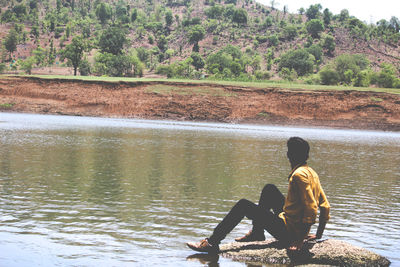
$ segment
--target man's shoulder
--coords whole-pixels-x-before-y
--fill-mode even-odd
[[[292,177],[296,179],[307,179],[311,177],[318,177],[317,173],[309,166],[307,165],[303,165],[296,169],[293,174]]]

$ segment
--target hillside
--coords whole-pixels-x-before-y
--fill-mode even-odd
[[[296,14],[268,7],[251,0],[227,0],[223,1],[157,0],[82,1],[76,0],[21,0],[17,1],[0,1],[1,13],[0,37],[3,41],[2,60],[8,72],[72,74],[74,65],[78,73],[88,75],[127,76],[150,76],[159,75],[171,77],[199,78],[205,76],[214,79],[254,80],[273,79],[293,80],[313,84],[344,84],[360,86],[400,87],[399,73],[400,65],[400,20],[394,17],[389,21],[382,20],[373,25],[368,25],[344,11],[339,14],[333,14],[319,5],[310,6]],[[73,38],[78,36],[82,38],[85,47],[80,55],[83,60],[75,64],[65,53]],[[5,45],[14,31],[17,45],[14,52]],[[112,37],[119,36],[119,30],[124,34],[119,40]],[[351,57],[358,54],[364,55],[362,59]]]

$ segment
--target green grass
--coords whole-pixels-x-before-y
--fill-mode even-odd
[[[93,81],[116,82],[141,82],[156,82],[160,81],[189,83],[200,84],[211,84],[226,85],[255,88],[274,88],[294,90],[306,90],[310,91],[321,90],[335,90],[340,91],[349,90],[360,91],[381,92],[395,94],[400,94],[400,89],[392,88],[357,87],[347,86],[338,86],[316,85],[312,85],[297,83],[293,83],[282,81],[271,81],[249,82],[227,81],[205,80],[174,79],[146,78],[136,78],[114,77],[81,76],[72,76],[50,75],[19,75],[19,77],[36,77],[44,79],[67,79],[76,80]],[[8,75],[0,75],[0,79],[7,79]]]
[[[2,103],[1,105],[0,103],[0,108],[6,109],[10,109],[16,104],[14,103]]]

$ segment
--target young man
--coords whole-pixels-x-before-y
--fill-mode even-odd
[[[291,137],[287,142],[287,154],[292,170],[288,178],[289,179],[288,196],[285,198],[275,185],[267,184],[262,191],[258,205],[248,200],[244,199],[238,201],[222,221],[217,226],[211,236],[198,243],[186,243],[190,248],[199,252],[218,253],[220,243],[234,228],[245,216],[252,220],[253,228],[243,237],[234,239],[239,242],[243,242],[260,241],[265,240],[264,231],[265,230],[280,242],[284,246],[293,251],[300,250],[303,244],[305,239],[312,240],[321,238],[328,220],[330,207],[329,203],[320,184],[319,178],[317,174],[307,163],[310,148],[308,142],[298,137]],[[319,223],[316,235],[308,235],[311,227],[315,223],[319,207],[320,211]]]

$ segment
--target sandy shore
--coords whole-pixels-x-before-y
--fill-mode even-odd
[[[5,77],[0,79],[0,111],[91,116],[202,121],[207,121],[233,123],[246,123],[271,125],[309,126],[352,129],[360,129],[400,131],[400,94],[352,91],[318,90],[309,91],[277,88],[260,88],[224,85],[208,83],[173,82],[166,81],[152,82],[145,81],[135,82],[113,82],[60,79],[45,79],[30,77]]]

